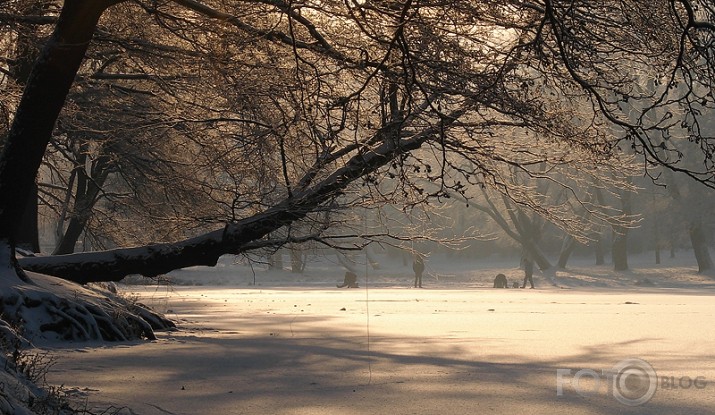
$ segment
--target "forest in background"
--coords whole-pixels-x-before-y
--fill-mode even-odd
[[[573,250],[592,251],[598,264],[610,255],[614,270],[628,270],[628,252],[691,247],[701,273],[711,270],[712,223],[709,196],[715,184],[714,150],[713,5],[696,0],[663,0],[647,5],[639,3],[486,1],[482,2],[363,1],[298,3],[271,0],[247,2],[20,0],[1,2],[3,147],[0,159],[0,278],[10,287],[5,314],[22,316],[24,289],[33,282],[25,271],[44,273],[80,283],[120,280],[133,273],[153,277],[184,267],[215,264],[222,255],[254,253],[269,259],[282,246],[298,251],[309,243],[340,251],[356,251],[373,242],[411,251],[450,249],[479,256],[507,247],[533,260],[542,271],[566,264]],[[52,312],[65,303],[42,297],[38,303]],[[40,228],[48,255],[27,256],[40,248]]]
[[[411,135],[421,128],[438,128],[430,147],[400,155],[390,168],[366,175],[304,224],[275,230],[270,247],[314,238],[322,227],[351,241],[343,247],[361,246],[355,235],[411,248],[416,238],[478,256],[512,248],[532,254],[543,268],[564,263],[571,249],[592,250],[598,264],[611,255],[615,268],[627,269],[627,253],[694,248],[701,271],[713,268],[706,247],[713,244],[709,189],[657,164],[698,172],[696,153],[713,135],[710,81],[685,70],[677,54],[693,60],[693,68],[707,70],[707,62],[698,62],[698,41],[706,45],[713,40],[708,25],[694,26],[690,38],[678,39],[678,27],[691,12],[707,21],[707,5],[672,2],[632,10],[639,22],[616,7],[593,14],[588,3],[574,10],[555,4],[493,4],[440,6],[424,3],[281,4],[264,2],[218,5],[180,2],[123,2],[105,11],[54,129],[27,207],[20,246],[38,252],[41,233],[44,253],[63,254],[174,241],[195,236],[260,212],[315,179],[319,167],[337,163],[353,148],[368,145],[372,129],[400,124],[401,134]],[[21,91],[59,13],[61,3],[52,1],[3,1],[3,125],[9,130]],[[610,40],[586,29],[579,33],[567,26],[576,20],[602,29],[625,46],[609,54],[601,50]],[[620,32],[604,19],[631,17],[632,33]],[[449,111],[465,112],[457,127],[448,127]],[[353,226],[355,217],[373,217],[369,230]],[[554,44],[535,42],[549,27]],[[550,56],[565,60],[562,70],[549,66]],[[589,62],[582,62],[576,51],[592,49]],[[636,53],[625,49],[631,43],[643,47]],[[596,78],[600,74],[610,84],[602,86]],[[661,153],[643,150],[646,142]],[[493,84],[493,91],[483,92],[484,84]]]

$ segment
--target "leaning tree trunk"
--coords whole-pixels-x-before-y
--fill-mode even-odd
[[[343,166],[339,168],[322,181],[295,193],[263,212],[228,225],[224,228],[197,237],[174,243],[159,244],[142,247],[44,257],[22,258],[21,263],[23,268],[81,283],[104,281],[119,281],[128,275],[139,274],[152,277],[167,273],[173,270],[198,265],[214,266],[222,254],[236,254],[262,247],[279,245],[275,242],[263,239],[270,233],[301,219],[324,204],[329,203],[357,178],[370,174],[406,152],[414,150],[462,115],[463,111],[454,111],[442,126],[429,127],[410,137],[395,140],[390,126],[379,129],[375,133],[381,143],[373,149],[354,156]],[[546,268],[551,266],[541,253],[535,260],[542,260]],[[540,254],[540,250],[533,245],[532,249]]]
[[[117,1],[107,0],[65,0],[63,7],[52,34],[40,54],[28,79],[23,95],[19,104],[0,159],[0,248],[0,264],[6,263],[15,266],[17,275],[26,280],[13,257],[18,229],[40,165],[56,121],[85,54],[99,19],[104,10]]]

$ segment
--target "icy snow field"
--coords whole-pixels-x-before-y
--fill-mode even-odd
[[[609,266],[591,267],[588,260],[574,261],[570,270],[556,275],[556,287],[538,272],[535,277],[537,289],[492,289],[493,275],[503,271],[512,281],[523,275],[514,262],[463,263],[445,258],[429,258],[424,290],[411,288],[411,267],[386,261],[382,270],[367,269],[368,278],[361,274],[358,289],[336,289],[343,272],[328,263],[309,264],[304,275],[266,271],[255,265],[256,286],[249,266],[226,261],[211,269],[196,268],[173,273],[174,286],[121,286],[122,290],[176,319],[181,329],[159,334],[159,341],[94,346],[83,344],[48,347],[58,360],[47,377],[49,384],[62,385],[74,398],[96,411],[112,408],[108,413],[153,415],[170,414],[715,414],[715,278],[697,275],[685,253],[656,267],[648,257],[631,262],[634,272],[614,273]],[[634,357],[650,363],[655,375],[642,366],[622,370],[616,365]],[[644,404],[629,407],[651,391],[657,385],[654,396]],[[201,282],[203,286],[184,285]]]

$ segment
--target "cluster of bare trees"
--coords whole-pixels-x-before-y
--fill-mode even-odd
[[[669,183],[664,171],[680,173],[710,187],[715,186],[712,129],[715,11],[709,2],[697,0],[599,2],[527,1],[357,1],[329,2],[157,0],[45,1],[15,0],[0,3],[4,141],[0,165],[0,263],[13,263],[15,244],[36,239],[20,219],[37,216],[27,207],[38,203],[57,231],[56,254],[72,253],[82,237],[93,249],[148,245],[106,253],[23,260],[24,267],[80,281],[121,278],[130,273],[156,275],[179,267],[214,263],[220,255],[311,240],[331,245],[337,225],[347,234],[360,234],[342,214],[352,207],[388,204],[408,207],[445,198],[462,200],[499,222],[544,268],[551,265],[540,250],[539,229],[547,222],[582,242],[597,241],[606,228],[624,240],[635,214],[629,206],[634,176],[645,174]]]

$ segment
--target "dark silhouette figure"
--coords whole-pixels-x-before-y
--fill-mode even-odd
[[[413,269],[415,276],[414,287],[417,288],[417,287],[422,288],[422,276],[425,268],[423,256],[419,254],[415,254],[413,260]]]
[[[345,274],[343,283],[339,285],[337,285],[337,288],[345,288],[343,287],[352,288],[359,288],[357,281],[357,275],[351,271],[347,271]]]
[[[493,288],[508,288],[508,283],[507,279],[505,275],[500,273],[501,274],[497,274],[494,280],[494,284]]]
[[[522,284],[521,288],[525,288],[527,283],[527,280],[530,284],[530,288],[534,289],[533,277],[532,279],[533,273],[533,262],[528,256],[523,258],[523,263],[525,275],[523,284]]]
[[[519,288],[519,286],[518,281],[514,281],[512,287],[513,288]]]

